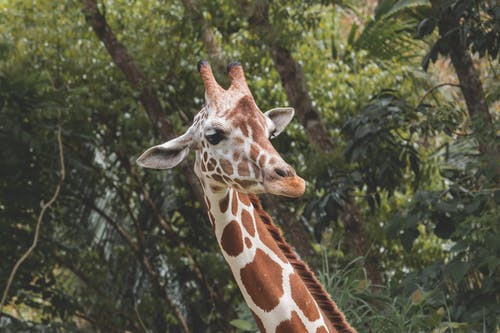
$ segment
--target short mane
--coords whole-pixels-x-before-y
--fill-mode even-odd
[[[265,225],[280,249],[292,265],[295,271],[300,277],[311,294],[324,314],[339,333],[356,333],[356,330],[351,327],[347,322],[343,313],[338,308],[336,304],[318,280],[314,273],[305,262],[299,259],[290,245],[285,240],[280,229],[274,224],[272,218],[265,212],[259,199],[256,195],[250,194],[249,197],[257,213]]]

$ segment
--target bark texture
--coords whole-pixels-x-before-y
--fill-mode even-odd
[[[269,3],[263,2],[259,5],[253,5],[253,11],[248,9],[250,5],[242,1],[242,6],[247,8],[243,11],[252,13],[248,19],[250,28],[254,30],[269,49],[289,102],[294,108],[298,118],[311,142],[321,151],[325,153],[333,150],[334,144],[328,131],[321,119],[320,114],[314,106],[307,87],[307,80],[300,64],[282,42],[273,32],[275,29],[269,19]],[[372,282],[379,284],[382,280],[379,272],[378,257],[369,251],[370,245],[370,239],[362,225],[358,207],[353,196],[348,194],[341,218],[345,226],[347,247],[351,253],[357,256],[366,256],[368,276]]]
[[[96,35],[106,47],[113,61],[123,73],[128,81],[139,93],[139,99],[145,110],[153,125],[159,132],[163,139],[167,140],[176,136],[175,130],[166,116],[156,92],[137,65],[132,57],[128,52],[124,45],[119,42],[105,18],[99,11],[95,0],[83,0],[83,12],[88,23],[93,29]],[[191,161],[187,160],[180,164],[181,171],[185,176],[198,200],[203,203],[203,193],[191,165]]]
[[[165,139],[169,139],[175,136],[175,131],[162,109],[160,101],[155,91],[126,49],[118,40],[107,23],[105,17],[100,13],[95,0],[83,0],[83,12],[88,23],[93,29],[96,35],[104,44],[117,67],[122,71],[129,82],[139,93],[139,99],[155,128],[157,128],[161,135]],[[183,332],[190,332],[186,319],[180,309],[170,297],[163,286],[159,282],[158,275],[149,262],[146,256],[143,255],[138,245],[129,238],[129,243],[148,274],[152,283],[157,291],[172,310]],[[199,198],[203,198],[200,187],[194,174],[193,170],[184,163],[182,169],[192,188]],[[126,239],[127,234],[121,229],[119,224],[115,224],[116,230]]]
[[[224,56],[223,50],[218,42],[213,30],[206,21],[202,13],[198,7],[194,4],[192,0],[181,0],[187,12],[190,16],[192,23],[193,27],[200,27],[201,34],[200,37],[204,47],[208,54],[209,59],[212,66],[215,72],[221,73],[226,71],[227,62]]]
[[[305,77],[301,66],[292,56],[291,52],[287,49],[277,44],[271,46],[271,54],[287,96],[290,103],[295,109],[299,120],[312,143],[316,145],[321,150],[325,152],[333,149],[333,144],[326,128],[322,122],[319,114],[313,105],[312,100],[309,95]]]
[[[286,235],[301,257],[311,260],[315,257],[314,251],[309,241],[303,241],[310,239],[309,235],[296,221],[297,218],[292,214],[280,198],[273,196],[263,196],[262,199],[266,207],[270,207],[270,211],[275,219],[286,231]],[[213,64],[214,70],[220,73],[225,72],[228,62],[224,55],[223,51],[212,29],[205,20],[200,9],[196,7],[192,0],[182,0],[183,4],[186,10],[190,15],[193,26],[203,27],[200,38],[207,53],[211,64]],[[307,95],[307,90],[304,91]]]
[[[479,148],[482,153],[494,155],[498,158],[498,148],[494,141],[494,130],[492,124],[492,118],[489,111],[479,72],[475,67],[471,54],[468,49],[468,45],[461,35],[461,17],[455,16],[446,1],[436,0],[431,1],[432,8],[438,19],[438,25],[442,46],[442,51],[448,52],[459,81],[462,93],[467,106],[468,113],[471,121],[471,126],[479,143]]]

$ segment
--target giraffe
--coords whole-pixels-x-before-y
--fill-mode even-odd
[[[173,168],[183,160],[192,149],[197,153],[194,168],[203,190],[210,222],[223,255],[231,270],[238,286],[255,319],[260,332],[276,332],[355,333],[354,329],[347,323],[343,315],[307,265],[300,260],[284,239],[280,230],[273,223],[271,218],[263,209],[256,194],[267,193],[290,197],[299,197],[305,192],[305,183],[290,165],[285,162],[271,144],[270,139],[280,134],[292,119],[294,114],[293,108],[275,108],[263,113],[257,106],[247,84],[242,66],[236,62],[230,63],[227,70],[232,83],[227,90],[221,87],[214,78],[210,65],[205,61],[200,61],[197,66],[205,88],[205,105],[195,117],[193,123],[183,135],[147,150],[138,158],[137,163],[144,167],[158,169]]]

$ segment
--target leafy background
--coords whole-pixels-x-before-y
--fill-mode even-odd
[[[0,332],[235,332],[257,330],[215,242],[188,163],[172,171],[157,172],[140,169],[133,162],[144,149],[182,132],[203,104],[203,88],[195,66],[199,58],[211,61],[219,81],[226,85],[225,64],[235,59],[243,63],[254,98],[262,110],[292,104],[298,117],[273,144],[308,182],[306,195],[293,201],[265,196],[262,200],[295,248],[309,262],[358,332],[500,332],[500,240],[498,151],[500,8],[494,1],[445,0],[317,1],[95,1],[1,0],[0,5],[0,288],[3,292],[14,264],[31,244],[42,203],[51,197],[61,175],[58,157],[57,131],[61,127],[66,175],[58,198],[45,214],[37,248],[17,272],[0,315]],[[96,25],[103,19],[119,44],[105,45]],[[112,52],[120,48],[129,57],[123,62]],[[160,120],[172,130],[157,127]],[[474,105],[471,96],[480,96]]]

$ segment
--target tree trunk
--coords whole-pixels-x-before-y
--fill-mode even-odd
[[[139,98],[151,121],[165,139],[172,138],[175,134],[174,128],[165,116],[159,99],[151,85],[140,70],[124,46],[118,40],[107,23],[103,15],[99,11],[95,0],[83,0],[83,10],[86,21],[90,24],[98,38],[103,42],[114,62],[123,73],[131,85],[139,91]],[[157,284],[156,273],[147,261],[140,260],[152,278],[152,283],[174,313],[183,331],[187,333],[190,332],[185,318],[179,308],[171,299],[161,284]],[[203,198],[200,186],[194,174],[193,170],[184,163],[182,169],[192,188],[202,202]]]
[[[115,64],[124,74],[126,78],[133,87],[138,90],[140,101],[144,108],[153,125],[165,140],[171,139],[176,136],[176,132],[166,116],[156,92],[151,85],[128,52],[126,48],[120,43],[107,23],[103,15],[99,11],[95,0],[83,0],[84,7],[83,11],[86,20],[93,29],[98,38],[103,42]],[[201,203],[205,200],[198,180],[192,168],[193,163],[190,159],[186,159],[179,167],[190,185],[196,197]]]
[[[312,143],[316,145],[321,151],[326,152],[333,149],[333,144],[326,128],[322,122],[319,114],[313,105],[307,89],[306,80],[301,66],[292,56],[289,50],[279,45],[271,45],[271,54],[277,70],[279,74],[288,99],[291,105],[295,108],[299,120]]]
[[[460,83],[462,93],[467,106],[469,117],[471,121],[471,126],[478,141],[481,153],[486,154],[491,154],[492,157],[498,158],[498,148],[494,140],[495,131],[492,125],[492,118],[489,111],[484,92],[478,71],[475,67],[470,53],[467,48],[466,41],[460,36],[461,28],[460,18],[453,15],[450,8],[442,0],[432,0],[431,3],[434,12],[438,14],[438,26],[441,39],[448,49],[449,55],[454,68]]]
[[[227,63],[222,50],[215,36],[211,27],[207,24],[203,15],[199,8],[194,4],[192,0],[181,0],[186,10],[191,17],[193,27],[199,27],[201,34],[200,36],[205,49],[206,49],[211,65],[215,72],[222,72],[226,71]]]
[[[323,152],[331,152],[334,147],[330,134],[321,120],[321,116],[314,106],[308,92],[307,81],[301,66],[293,57],[291,53],[280,41],[273,32],[274,28],[270,22],[268,3],[263,2],[260,6],[256,5],[248,19],[250,28],[254,30],[260,37],[263,43],[267,45],[269,49],[289,102],[294,108],[298,118],[311,142]],[[349,195],[343,208],[342,220],[345,225],[347,249],[356,256],[367,256],[367,270],[369,279],[375,283],[381,283],[381,276],[378,267],[378,256],[369,253],[370,239],[362,225],[359,210],[353,196]],[[249,12],[248,8],[245,12]]]
[[[279,203],[280,199],[270,196],[265,196],[261,198],[266,207],[271,207],[270,212],[277,223],[283,226],[286,230],[285,234],[298,253],[301,257],[311,259],[315,257],[313,249],[309,241],[303,241],[308,239],[309,235],[297,223],[293,223],[292,215],[288,208],[284,205]],[[201,40],[208,54],[210,62],[214,64],[214,69],[219,72],[226,71],[226,61],[222,50],[211,28],[207,24],[201,12],[194,4],[191,0],[182,0],[184,6],[190,13],[193,26],[201,27]]]

